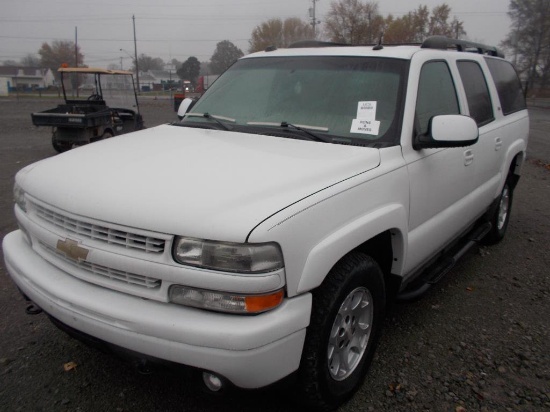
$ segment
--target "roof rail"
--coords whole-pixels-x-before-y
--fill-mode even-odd
[[[422,43],[421,48],[436,49],[440,49],[444,50],[449,49],[455,49],[461,52],[470,52],[505,58],[504,53],[499,50],[495,47],[468,41],[450,38],[443,36],[430,36]]]
[[[313,40],[303,40],[305,41],[300,41],[293,43],[288,46],[288,48],[306,48],[327,47],[351,46],[350,44],[330,42],[321,41]]]

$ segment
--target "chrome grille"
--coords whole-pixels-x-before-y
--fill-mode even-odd
[[[165,246],[165,240],[160,238],[145,236],[134,233],[119,230],[103,225],[94,224],[80,220],[77,220],[51,210],[38,204],[33,202],[32,204],[38,218],[67,232],[91,239],[121,246],[130,249],[135,249],[143,251],[147,253],[163,253]]]
[[[115,269],[81,260],[74,260],[67,257],[59,251],[43,242],[39,242],[44,249],[46,251],[65,262],[70,264],[75,267],[85,270],[95,275],[132,285],[143,287],[149,289],[158,289],[161,285],[161,280]]]

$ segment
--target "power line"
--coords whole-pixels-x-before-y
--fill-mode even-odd
[[[178,43],[189,42],[219,42],[227,39],[225,38],[221,39],[193,39],[185,38],[187,39],[173,38],[145,39],[140,38],[139,42],[158,42],[177,41]],[[2,38],[18,40],[61,40],[66,39],[59,37],[52,37],[48,38],[42,37],[14,36],[6,36],[0,35],[0,39]],[[84,38],[80,37],[80,41],[101,42],[133,42],[133,39],[128,38],[124,39],[108,38]],[[250,39],[234,39],[231,41],[247,41]]]

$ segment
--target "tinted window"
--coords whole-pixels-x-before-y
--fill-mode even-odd
[[[500,60],[492,58],[485,58],[496,86],[498,93],[503,113],[506,115],[526,108],[525,100],[523,94],[521,83],[512,64],[504,60]]]
[[[417,133],[424,134],[428,132],[430,119],[435,115],[450,114],[459,114],[459,107],[455,88],[450,71],[446,63],[437,61],[424,64],[420,76],[419,85],[416,108]]]
[[[457,64],[466,94],[471,118],[475,119],[479,127],[490,122],[494,119],[494,115],[489,92],[485,77],[480,66],[476,62],[470,61],[459,61]]]

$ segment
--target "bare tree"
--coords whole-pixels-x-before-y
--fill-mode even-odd
[[[331,2],[330,9],[325,19],[325,34],[331,41],[336,42],[352,44],[364,44],[373,43],[379,38],[385,21],[378,11],[378,4],[375,2],[363,3],[359,0],[339,0]]]
[[[511,0],[509,7],[509,15],[512,21],[511,30],[501,46],[513,53],[514,62],[525,80],[525,94],[532,92],[537,84],[540,91],[547,86],[549,81],[550,61],[550,0]]]
[[[41,63],[41,59],[34,54],[30,54],[30,53],[23,57],[20,61],[21,66],[28,67],[40,67]]]
[[[266,49],[269,46],[282,47],[286,47],[295,42],[314,38],[314,32],[312,27],[309,23],[305,22],[298,18],[288,18],[284,20],[278,19],[271,19],[254,28],[249,43],[249,51],[250,53]]]
[[[463,27],[463,22],[455,18],[449,23],[449,19],[451,12],[451,8],[445,4],[434,7],[431,13],[426,6],[420,6],[415,10],[399,18],[394,18],[390,15],[386,19],[385,41],[389,43],[420,43],[426,38],[433,35],[442,35],[455,38],[464,37],[466,33]]]
[[[164,61],[160,58],[154,58],[150,56],[141,53],[138,57],[138,65],[140,72],[143,71],[143,72],[151,70],[164,70]]]
[[[57,75],[57,69],[64,64],[71,66],[75,66],[75,62],[79,66],[83,66],[84,56],[80,51],[80,46],[77,46],[77,51],[75,57],[75,43],[71,41],[64,41],[54,40],[51,45],[46,42],[42,44],[42,45],[38,52],[41,59],[41,66],[45,68],[49,68]]]

